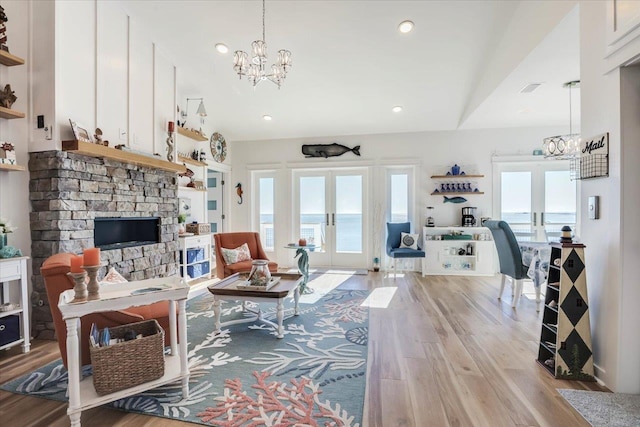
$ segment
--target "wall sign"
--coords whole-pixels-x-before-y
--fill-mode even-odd
[[[578,180],[602,177],[608,176],[609,172],[608,168],[609,164],[608,160],[609,148],[609,133],[604,133],[589,139],[583,140],[581,144],[581,151],[579,156],[571,160],[570,167],[571,180]]]

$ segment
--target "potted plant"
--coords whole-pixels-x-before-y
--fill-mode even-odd
[[[7,234],[12,232],[16,230],[16,227],[12,226],[11,225],[8,220],[4,218],[0,218],[0,249],[1,249],[5,246],[7,246]]]
[[[186,230],[185,227],[186,220],[187,218],[186,214],[182,213],[178,215],[178,220],[179,228],[178,230],[179,234],[184,234]]]

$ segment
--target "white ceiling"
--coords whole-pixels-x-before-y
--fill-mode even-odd
[[[286,48],[292,52],[293,66],[281,90],[269,82],[263,82],[254,90],[246,80],[239,80],[232,68],[233,50],[249,51],[251,42],[261,36],[261,1],[166,1],[138,0],[125,3],[134,20],[149,27],[157,44],[178,64],[180,105],[184,105],[184,98],[204,96],[210,124],[230,141],[443,130],[498,127],[562,125],[568,122],[568,94],[561,83],[579,78],[578,13],[574,10],[534,48],[524,52],[523,60],[511,65],[504,79],[481,96],[477,106],[468,110],[478,96],[476,88],[489,81],[497,59],[495,49],[510,38],[517,44],[512,21],[522,3],[511,1],[266,1],[266,34],[270,63],[279,49]],[[396,26],[406,18],[415,22],[414,32],[400,35]],[[544,82],[537,91],[527,96],[518,91],[530,82]],[[231,51],[225,55],[215,51],[215,43],[225,43]],[[392,113],[393,105],[403,105],[403,113]],[[262,119],[264,113],[273,116],[271,123]]]

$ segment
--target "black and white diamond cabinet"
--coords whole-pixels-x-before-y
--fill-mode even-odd
[[[584,251],[585,245],[572,243],[558,243],[552,245],[545,301],[538,357],[538,362],[556,378],[586,381],[595,381],[594,374],[588,299]]]

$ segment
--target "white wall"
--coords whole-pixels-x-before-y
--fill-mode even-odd
[[[460,225],[461,206],[477,206],[479,216],[492,216],[492,155],[531,155],[534,149],[540,149],[543,137],[558,134],[562,129],[554,128],[503,129],[475,130],[333,137],[264,141],[235,142],[231,144],[234,161],[230,184],[242,183],[246,202],[241,205],[235,204],[235,197],[231,198],[228,227],[232,231],[251,230],[251,170],[269,169],[277,171],[277,186],[276,205],[278,218],[287,218],[284,229],[291,230],[291,181],[292,169],[310,167],[336,168],[346,166],[369,166],[372,172],[370,202],[367,211],[372,215],[375,204],[384,200],[384,167],[394,165],[417,165],[416,184],[416,207],[414,226],[419,231],[426,220],[426,206],[433,206],[436,225]],[[429,176],[445,174],[456,162],[464,172],[486,175],[477,181],[479,189],[484,195],[467,195],[468,202],[463,204],[443,203],[443,197],[430,195],[438,183]],[[337,142],[351,148],[360,144],[361,158],[350,153],[328,159],[306,158],[301,153],[301,145],[317,143],[325,144]],[[278,262],[285,266],[291,264],[290,253],[280,248],[296,236],[276,232],[281,241],[276,244]]]

